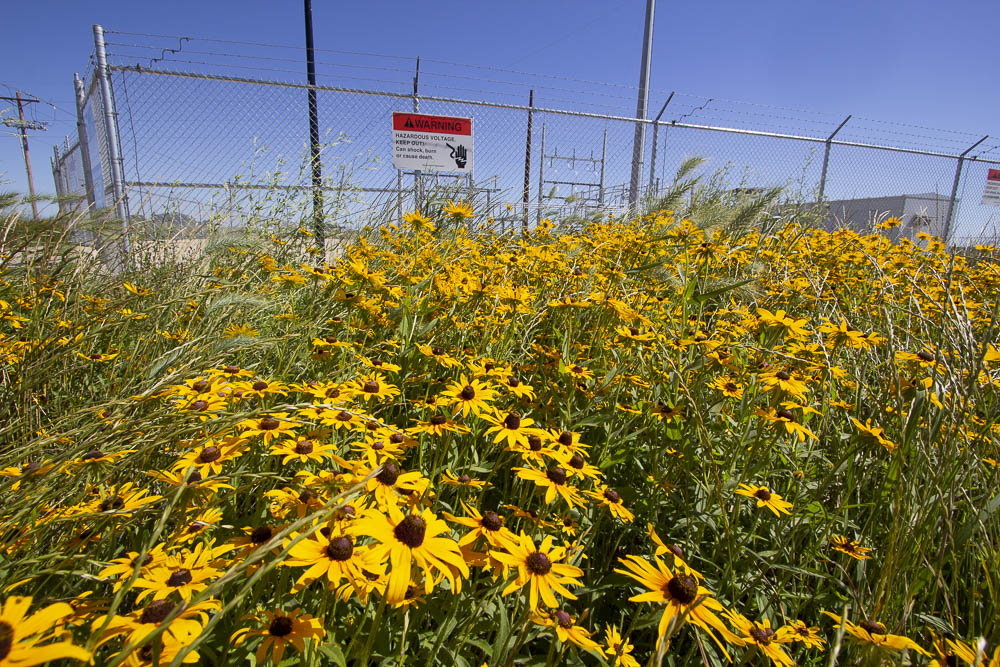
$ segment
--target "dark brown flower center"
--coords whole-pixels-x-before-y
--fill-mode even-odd
[[[187,484],[194,484],[200,482],[203,478],[200,472],[195,468],[191,473],[188,478]]]
[[[307,504],[316,498],[315,494],[309,489],[305,489],[299,494],[298,498],[299,502]]]
[[[383,466],[381,472],[376,477],[381,483],[387,486],[393,486],[396,482],[401,473],[401,472],[398,466],[391,462],[386,462]]]
[[[259,392],[264,390],[268,388],[268,383],[264,381],[256,381],[251,386],[253,390]]]
[[[352,415],[346,411],[342,411],[337,414],[336,418],[338,421],[345,422],[351,421]]]
[[[728,382],[724,384],[724,389],[729,392],[736,392],[738,388],[738,386],[733,382]]]
[[[754,493],[754,497],[766,502],[770,500],[772,496],[771,492],[765,488],[760,488]]]
[[[276,616],[269,626],[269,633],[273,636],[280,637],[284,637],[292,633],[293,627],[293,622],[291,618],[284,616]]]
[[[443,425],[447,422],[447,418],[442,415],[433,415],[430,420],[430,424],[437,426]]]
[[[565,629],[570,629],[573,625],[573,620],[571,616],[566,612],[561,610],[557,610],[553,615],[555,619],[559,626]]]
[[[272,538],[273,534],[271,527],[265,525],[254,528],[250,536],[252,543],[257,544],[262,544],[268,541]]]
[[[544,576],[548,574],[552,568],[552,562],[546,554],[539,552],[533,552],[526,557],[525,564],[528,570],[535,575]]]
[[[629,331],[632,336],[638,336],[640,332],[639,328],[633,327],[629,327]]]
[[[351,540],[347,537],[340,536],[330,541],[325,551],[327,556],[334,561],[346,561],[352,557],[354,548]]]
[[[528,436],[528,442],[529,448],[532,451],[536,452],[541,450],[543,444],[541,438],[538,436],[533,434]]]
[[[304,455],[313,453],[314,448],[313,443],[308,440],[302,440],[297,443],[294,450],[296,454]]]
[[[764,646],[770,645],[771,637],[774,633],[770,628],[760,628],[756,626],[751,627],[748,633],[759,645]]]
[[[775,412],[777,417],[793,422],[795,421],[794,414],[790,411],[786,409],[780,409]]]
[[[81,455],[81,460],[91,460],[100,458],[103,456],[103,452],[98,449],[93,449]]]
[[[324,396],[327,398],[334,399],[340,397],[340,390],[336,387],[327,389],[324,393]]]
[[[187,569],[182,568],[173,571],[167,580],[165,585],[172,587],[179,587],[191,583],[193,579],[192,573]]]
[[[521,424],[520,418],[517,414],[509,413],[505,418],[503,423],[506,429],[510,430],[515,431],[519,429]]]
[[[558,437],[558,441],[562,446],[568,447],[573,444],[573,433],[566,431],[562,431]]]
[[[209,405],[207,401],[203,400],[198,400],[193,402],[190,406],[192,410],[198,411],[202,411],[206,410]]]
[[[147,553],[143,559],[140,567],[144,567],[151,563],[153,559],[152,555]],[[133,567],[138,563],[138,556],[129,564]]]
[[[463,484],[467,484],[471,481],[471,477],[467,474],[462,474],[462,475],[458,477],[458,482]]]
[[[278,420],[272,417],[265,417],[260,420],[259,427],[260,430],[274,430],[279,428],[280,424]]]
[[[697,582],[691,575],[682,574],[673,578],[666,584],[664,592],[672,599],[682,604],[689,604],[696,599],[698,588]]]
[[[239,366],[233,365],[226,365],[223,370],[228,374],[237,374],[240,370]]]
[[[865,619],[858,624],[858,625],[870,634],[879,634],[883,635],[887,634],[887,630],[884,624],[879,622]]]
[[[548,469],[546,474],[549,480],[558,485],[566,484],[567,474],[565,470],[557,466],[555,466]]]
[[[376,381],[369,381],[364,384],[362,390],[366,393],[378,393],[380,390],[379,383]]]
[[[579,453],[575,453],[570,459],[567,463],[571,467],[577,470],[579,470],[583,468],[585,464],[583,457]]]
[[[444,349],[438,346],[433,346],[435,347],[432,347],[431,351],[434,356],[439,356],[444,355],[445,352]]]
[[[520,382],[517,378],[513,377],[510,377],[507,381],[508,386],[515,388],[519,386]]]
[[[483,528],[491,532],[500,530],[503,525],[503,520],[496,512],[490,511],[486,511],[482,517],[481,524]]]
[[[578,365],[574,365],[572,368],[572,372],[577,373],[582,373],[584,369],[583,368],[582,366]]]
[[[610,488],[606,488],[603,493],[604,498],[610,502],[616,504],[620,502],[621,498],[617,491]]]
[[[789,373],[783,370],[782,370],[775,373],[775,377],[776,377],[780,380],[784,381],[788,381],[791,377]]]
[[[145,624],[160,624],[172,613],[176,605],[172,602],[168,600],[159,600],[153,602],[145,607],[139,617],[139,622]]]
[[[408,515],[394,528],[394,536],[401,542],[411,548],[417,548],[423,543],[426,529],[426,523],[421,517],[414,515]]]
[[[198,458],[198,462],[206,464],[216,461],[221,457],[221,451],[216,446],[208,446],[203,449]]]
[[[925,350],[922,350],[915,355],[922,360],[926,362],[930,362],[934,360],[934,356]]]
[[[202,392],[209,387],[209,382],[205,380],[199,380],[192,385],[192,389],[198,392]]]
[[[125,504],[125,500],[118,495],[106,498],[100,505],[100,511],[103,512],[122,509]]]
[[[391,442],[394,444],[399,444],[404,442],[404,436],[398,433],[394,433],[389,436],[390,443]]]
[[[462,400],[468,401],[473,399],[476,394],[474,388],[470,385],[466,385],[459,394]]]

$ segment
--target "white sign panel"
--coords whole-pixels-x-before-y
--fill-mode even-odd
[[[472,175],[473,171],[473,142],[472,119],[466,118],[395,112],[393,116],[393,164],[396,169],[450,172]]]
[[[981,204],[1000,205],[1000,169],[989,169],[985,188]]]

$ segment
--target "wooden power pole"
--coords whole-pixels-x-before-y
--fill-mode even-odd
[[[20,133],[33,214],[33,219],[38,220],[38,210],[33,180],[27,133],[27,129],[38,130],[45,130],[45,124],[32,121],[25,121],[23,111],[23,104],[40,102],[35,98],[23,98],[19,89],[14,97],[0,97],[1,100],[16,101],[18,109],[18,120],[6,119],[4,125],[20,128]]]

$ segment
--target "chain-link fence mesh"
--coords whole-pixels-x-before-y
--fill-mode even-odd
[[[637,188],[630,184],[636,123],[627,110],[630,90],[582,80],[541,84],[545,98],[530,108],[523,90],[478,66],[448,71],[445,61],[430,61],[437,71],[415,69],[413,78],[390,55],[354,54],[383,59],[377,64],[319,63],[346,69],[337,80],[365,82],[365,89],[315,85],[321,131],[324,221],[333,230],[396,218],[417,206],[420,193],[441,189],[446,197],[473,202],[483,214],[515,225],[536,223],[540,218],[618,214],[668,192],[678,168],[689,158],[703,158],[701,171],[716,190],[742,195],[780,188],[782,202],[821,211],[821,224],[867,229],[890,215],[904,220],[891,236],[944,235],[956,246],[994,240],[1000,209],[980,202],[988,168],[1000,166],[989,141],[970,153],[977,136],[898,123],[671,93],[657,123],[647,120]],[[227,42],[224,52],[194,50],[191,38],[169,38],[177,43],[164,49],[148,34],[150,44],[109,42],[112,48],[153,49],[146,66],[122,62],[133,56],[114,53],[109,73],[127,206],[132,221],[165,220],[196,230],[208,225],[239,224],[250,213],[258,219],[280,216],[285,224],[312,218],[313,193],[309,157],[308,85],[265,79],[260,72],[293,72],[280,67],[297,59],[252,55],[255,49],[293,48]],[[472,176],[396,170],[392,162],[392,113],[411,112],[473,118],[475,171]],[[112,205],[114,169],[108,157],[109,130],[97,84],[91,82],[83,115],[91,149],[97,207]],[[417,74],[433,94],[412,94]],[[477,99],[455,98],[454,92],[479,92]]]

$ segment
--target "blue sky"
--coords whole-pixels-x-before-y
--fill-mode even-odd
[[[777,117],[781,108],[795,108],[790,118],[805,117],[810,110],[834,117],[849,114],[887,122],[883,127],[915,135],[964,141],[966,135],[999,134],[1000,86],[996,85],[1000,62],[995,46],[1000,4],[995,1],[826,2],[772,0],[757,2],[668,2],[660,0],[655,21],[650,105],[654,114],[668,90],[765,105]],[[313,0],[316,48],[429,58],[629,85],[637,80],[645,0],[497,2],[332,2]],[[157,3],[111,0],[93,3],[39,1],[5,7],[6,24],[14,26],[0,43],[0,91],[9,96],[17,87],[50,103],[31,105],[29,116],[50,122],[49,131],[32,133],[30,140],[37,189],[44,194],[54,191],[49,163],[53,145],[74,132],[72,73],[84,70],[93,47],[91,24],[128,32],[186,35],[300,46],[304,37],[301,2],[215,1]],[[6,132],[0,140],[0,190],[27,190],[18,139]],[[621,88],[623,109],[634,106],[632,92]],[[321,81],[335,83],[335,72],[320,68]],[[924,131],[911,125],[967,134]]]

